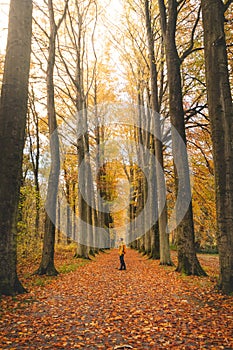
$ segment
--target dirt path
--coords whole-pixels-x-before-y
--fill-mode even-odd
[[[147,260],[136,252],[128,250],[126,257],[127,271],[118,271],[119,265],[117,251],[113,249],[110,253],[100,254],[94,261],[69,274],[61,275],[39,293],[36,289],[25,295],[19,296],[13,300],[9,297],[2,300],[2,309],[0,323],[0,349],[113,349],[118,346],[125,344],[137,349],[233,349],[233,329],[232,302],[233,298],[219,295],[209,285],[209,280],[205,278],[201,279],[186,279],[173,272],[174,268],[168,268],[160,267],[158,262]]]

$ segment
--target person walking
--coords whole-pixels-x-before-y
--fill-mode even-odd
[[[119,270],[126,270],[126,265],[124,260],[124,256],[126,252],[126,244],[124,242],[123,238],[120,239],[119,248],[119,252],[120,262],[120,266]]]

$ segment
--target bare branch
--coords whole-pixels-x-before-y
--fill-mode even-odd
[[[66,15],[68,8],[68,6],[69,0],[66,0],[65,5],[62,16],[61,17],[59,20],[57,25],[56,28],[58,30],[64,19]]]
[[[188,143],[191,144],[199,150],[200,150],[201,153],[205,161],[207,167],[211,175],[214,175],[214,171],[204,151],[201,146],[200,146],[196,143],[194,141],[188,140]]]
[[[47,38],[49,38],[49,36],[47,32],[45,30],[33,16],[33,20],[35,23]]]
[[[200,5],[199,7],[197,17],[193,27],[191,35],[190,44],[186,51],[183,54],[180,58],[181,62],[183,62],[185,58],[191,54],[191,53],[195,51],[193,50],[194,42],[194,37],[197,26],[200,19],[201,7]]]

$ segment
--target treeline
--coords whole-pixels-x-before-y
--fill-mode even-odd
[[[23,287],[17,277],[17,255],[26,254],[42,247],[41,261],[36,274],[57,275],[54,263],[55,242],[77,242],[76,256],[86,258],[115,245],[118,237],[125,236],[127,243],[164,265],[171,265],[170,244],[176,245],[178,257],[177,271],[190,275],[205,275],[196,255],[196,247],[218,249],[220,260],[219,287],[224,293],[231,293],[233,288],[233,231],[232,227],[233,203],[232,79],[232,12],[232,1],[176,1],[124,0],[117,23],[114,13],[110,16],[104,1],[50,0],[46,3],[28,0],[11,0],[6,53],[3,57],[0,120],[0,231],[0,292],[8,295],[24,292]]]

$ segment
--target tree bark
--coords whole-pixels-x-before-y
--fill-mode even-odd
[[[170,254],[169,241],[169,235],[167,231],[167,211],[166,194],[164,173],[162,172],[164,168],[163,163],[163,153],[162,144],[161,127],[159,111],[158,97],[157,78],[157,70],[155,61],[154,44],[153,34],[151,24],[151,16],[149,8],[149,0],[145,0],[144,3],[145,14],[147,35],[149,54],[150,69],[151,89],[151,97],[152,119],[153,117],[152,124],[156,132],[155,139],[155,152],[156,158],[159,163],[162,170],[156,169],[156,178],[157,180],[155,186],[157,185],[158,203],[162,203],[163,208],[159,208],[161,212],[158,219],[159,224],[160,242],[160,264],[165,265],[172,265]]]
[[[83,244],[83,241],[88,242],[88,234],[89,236],[88,227],[88,205],[85,199],[87,189],[86,182],[86,166],[84,166],[85,158],[85,150],[86,148],[84,139],[86,135],[80,135],[78,142],[78,211],[79,215],[78,234],[79,237],[75,257],[80,258],[89,259],[89,248],[87,244]],[[86,111],[81,111],[80,109],[79,114],[79,120],[78,124],[84,125],[85,121],[85,115]],[[82,238],[85,237],[84,241]]]
[[[151,141],[150,149],[152,153],[150,159],[151,157],[150,164],[150,178],[151,176],[150,182],[152,187],[150,193],[149,192],[151,209],[153,212],[152,216],[153,214],[157,219],[158,215],[158,206],[157,183],[156,174],[157,168],[156,170],[155,153],[155,140],[154,135],[151,135]],[[160,260],[160,251],[162,250],[163,257],[165,252],[164,250],[165,249],[160,249],[160,239],[159,220],[157,220],[153,225],[151,229],[151,251],[150,258],[156,260]],[[169,246],[168,244],[168,253],[170,256]],[[163,259],[160,261],[164,261],[164,259]]]
[[[203,20],[204,36],[204,45],[206,72],[206,78],[209,113],[211,128],[215,169],[215,183],[216,197],[217,219],[218,230],[217,235],[220,265],[219,288],[225,293],[233,293],[233,193],[233,109],[231,91],[229,81],[228,63],[224,27],[224,14],[225,8],[223,2],[219,0],[201,0]]]
[[[187,151],[184,145],[186,145],[186,140],[182,94],[181,75],[180,68],[181,62],[178,55],[175,38],[177,17],[178,13],[178,2],[175,0],[168,0],[167,9],[163,0],[158,0],[160,12],[162,33],[165,46],[165,50],[168,75],[169,97],[169,106],[170,118],[172,126],[172,147],[175,169],[176,192],[178,192],[178,186],[183,200],[177,201],[176,209],[177,229],[176,227],[177,237],[178,265],[176,270],[187,275],[206,275],[197,258],[195,250],[193,218],[191,196],[191,192],[188,160]],[[182,217],[179,216],[182,212],[184,203],[190,201],[186,214]]]
[[[30,64],[31,44],[32,22],[32,0],[11,0],[10,6],[9,19],[8,37],[3,80],[1,95],[0,116],[0,223],[0,294],[12,295],[25,292],[25,290],[18,279],[16,269],[16,233],[17,213],[19,197],[19,192],[21,180],[22,163],[25,134],[28,96],[28,83]]]
[[[55,267],[54,262],[55,230],[58,187],[60,168],[60,160],[59,141],[56,116],[54,92],[54,79],[53,79],[55,63],[56,39],[58,30],[65,16],[67,8],[68,0],[66,2],[63,14],[56,26],[53,4],[53,0],[48,0],[48,6],[50,25],[49,48],[47,70],[47,106],[50,142],[51,163],[48,184],[46,200],[46,207],[45,228],[43,244],[42,259],[39,268],[35,273],[41,275],[45,274],[48,275],[57,275],[58,273]]]
[[[32,116],[34,124],[35,130],[35,137],[36,141],[35,154],[34,153],[33,141],[31,133],[30,122],[30,116],[28,116],[28,125],[27,132],[29,137],[30,151],[31,160],[33,171],[34,176],[35,196],[36,207],[35,224],[35,236],[38,240],[40,237],[40,233],[39,235],[40,227],[40,214],[41,200],[40,191],[39,178],[40,156],[40,149],[39,126],[39,118],[35,105],[35,95],[33,90],[32,88],[31,94],[31,98],[29,95],[29,104],[30,112],[29,112]]]

